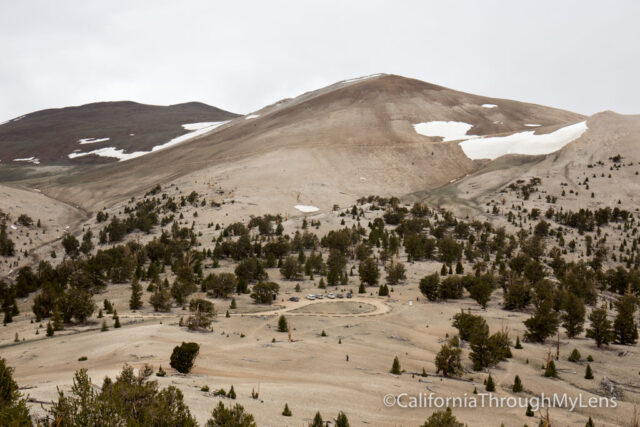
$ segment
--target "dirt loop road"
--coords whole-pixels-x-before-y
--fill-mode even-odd
[[[344,300],[339,299],[335,300],[328,299],[318,300],[312,300],[302,299],[297,302],[285,301],[285,307],[273,310],[243,314],[238,313],[231,316],[259,316],[280,315],[285,313],[289,316],[313,316],[336,317],[360,317],[380,315],[391,311],[391,307],[379,299],[360,297],[353,297],[355,298]],[[356,304],[361,303],[374,306],[374,310],[361,313],[336,313],[326,312],[328,313],[298,312],[293,311],[312,305],[327,304],[335,304],[338,303],[352,303]]]
[[[333,317],[360,317],[375,316],[385,314],[391,311],[391,307],[382,300],[373,298],[361,297],[355,297],[351,299],[342,300],[338,299],[334,300],[329,299],[317,300],[308,300],[304,298],[297,302],[287,301],[277,303],[284,306],[277,309],[246,313],[231,313],[230,317],[252,317],[275,316],[287,313],[288,316],[310,316]],[[294,311],[308,306],[325,304],[330,305],[340,303],[366,304],[375,307],[372,311],[357,313],[334,313],[328,312],[324,313],[320,312],[296,312]],[[171,318],[176,318],[180,314],[166,313],[142,314],[130,313],[118,315],[122,318],[152,319]]]

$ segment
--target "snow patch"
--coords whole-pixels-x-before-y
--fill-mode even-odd
[[[26,116],[24,115],[16,118],[5,121],[1,123],[0,122],[0,126],[6,124],[10,123],[11,122],[15,122],[20,120]]]
[[[181,125],[187,130],[193,130],[193,131],[175,138],[163,144],[155,146],[149,151],[139,151],[131,153],[125,153],[124,149],[119,149],[115,147],[107,147],[83,153],[71,153],[67,156],[72,159],[89,155],[97,155],[103,157],[107,157],[116,158],[120,161],[124,161],[143,156],[152,152],[162,150],[200,136],[228,122],[227,120],[220,122],[209,122],[185,124]]]
[[[131,153],[125,153],[123,149],[119,149],[115,147],[106,147],[99,149],[93,150],[89,152],[79,153],[75,153],[75,152],[68,154],[68,158],[72,159],[86,156],[91,155],[95,155],[103,157],[107,157],[116,158],[122,161],[128,160],[148,154],[149,152],[140,151]]]
[[[108,141],[111,139],[108,137],[106,138],[84,138],[77,141],[81,144],[91,144]]]
[[[482,107],[492,109],[492,108],[496,108],[499,106],[495,104],[482,104]]]
[[[32,157],[28,157],[30,158],[21,158],[13,159],[14,162],[28,162],[38,165],[36,164],[40,164],[40,162],[38,158]]]
[[[537,135],[533,130],[513,134],[505,136],[489,137],[481,137],[460,142],[459,144],[466,156],[472,159],[494,159],[503,155],[508,154],[538,155],[551,153],[559,149],[580,137],[588,129],[585,121],[577,123],[561,128],[551,133]]]
[[[194,123],[182,124],[182,126],[185,130],[194,131],[199,130],[210,127],[216,125],[220,123],[227,123],[225,122],[200,122],[198,123]]]
[[[260,114],[252,114],[245,116],[245,120],[248,120],[260,117]]]
[[[442,137],[444,142],[472,138],[477,136],[467,135],[467,132],[474,126],[465,122],[447,121],[432,121],[428,122],[419,123],[412,125],[417,133],[425,136],[436,137]]]
[[[538,127],[542,125],[538,124],[526,124],[523,126],[530,127]]]
[[[382,74],[378,73],[377,74],[373,74],[365,76],[358,77],[350,79],[345,80],[341,83],[349,83],[364,80],[380,76]]]
[[[17,227],[16,226],[12,224],[11,226],[10,226],[12,230],[17,230]]]
[[[319,211],[319,208],[311,205],[295,205],[294,208],[304,213],[308,213],[315,212]]]

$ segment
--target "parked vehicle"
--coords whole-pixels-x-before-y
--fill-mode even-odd
[[[316,294],[315,297],[317,299],[323,299],[323,294]]]
[[[327,298],[331,299],[335,299],[335,295],[333,293],[329,293],[327,296]]]
[[[299,300],[299,298],[295,296],[293,296],[289,298],[289,301],[296,302],[300,301]]]
[[[337,293],[337,297],[338,299],[342,299],[344,298],[344,294],[343,293],[339,293],[338,295]]]
[[[348,293],[347,293],[346,297],[350,299],[352,298],[352,293],[350,292]]]
[[[305,297],[309,300],[315,300],[315,295],[311,294],[310,294]]]

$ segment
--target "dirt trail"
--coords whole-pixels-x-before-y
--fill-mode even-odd
[[[310,316],[333,317],[360,317],[375,316],[385,314],[391,312],[391,307],[381,300],[362,297],[356,297],[346,300],[335,299],[323,300],[310,300],[304,299],[297,302],[287,301],[283,303],[285,307],[257,312],[245,313],[230,313],[230,317],[254,317],[275,316],[287,313],[288,316]],[[375,310],[362,313],[347,313],[343,314],[331,313],[314,313],[296,312],[293,311],[310,305],[335,303],[337,302],[344,302],[363,303],[374,306]],[[172,313],[164,313],[142,314],[131,313],[129,314],[122,314],[118,316],[122,318],[149,319],[177,318],[180,315]]]

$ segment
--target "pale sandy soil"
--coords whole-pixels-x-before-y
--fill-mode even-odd
[[[206,384],[212,390],[234,386],[240,403],[264,426],[299,425],[310,420],[318,409],[327,419],[344,410],[353,425],[408,426],[421,424],[433,410],[386,408],[381,399],[388,393],[436,393],[440,396],[471,396],[475,388],[482,393],[487,372],[473,372],[468,357],[468,345],[464,345],[463,361],[466,371],[462,379],[445,379],[435,376],[434,358],[444,340],[457,332],[451,325],[452,316],[461,309],[469,309],[486,317],[492,331],[507,327],[513,340],[524,333],[523,321],[530,315],[500,310],[501,291],[496,291],[486,312],[470,299],[442,303],[427,303],[417,289],[418,279],[441,268],[438,262],[407,263],[407,283],[395,287],[390,298],[377,297],[375,287],[365,296],[357,295],[358,276],[350,277],[348,286],[322,290],[317,288],[318,278],[299,282],[282,280],[277,269],[268,269],[269,277],[282,285],[281,299],[273,306],[255,305],[246,294],[236,298],[239,307],[224,318],[230,300],[214,300],[219,314],[211,332],[191,332],[177,324],[188,312],[176,307],[171,313],[153,313],[147,302],[149,294],[145,292],[143,309],[135,312],[128,310],[129,285],[111,285],[104,294],[95,297],[99,305],[105,297],[113,301],[123,324],[123,328],[100,332],[100,319],[92,318],[90,324],[68,329],[52,338],[44,338],[44,328],[35,336],[37,325],[31,323],[30,298],[19,302],[21,312],[14,323],[0,329],[0,352],[16,370],[16,379],[33,401],[32,408],[40,412],[40,402],[48,402],[56,396],[56,388],[69,389],[74,371],[86,366],[95,384],[100,385],[105,374],[114,377],[126,362],[138,368],[147,363],[167,369],[168,377],[158,379],[161,386],[178,385],[199,421],[204,422],[213,407],[221,399],[199,390]],[[552,419],[560,425],[583,425],[589,415],[605,425],[624,425],[631,415],[632,405],[640,403],[636,378],[640,369],[640,355],[636,347],[616,346],[601,350],[596,349],[592,341],[583,338],[570,340],[561,334],[559,369],[560,379],[545,379],[540,368],[547,358],[548,346],[523,343],[524,350],[513,350],[514,357],[491,370],[499,396],[511,396],[509,389],[516,374],[521,377],[526,391],[522,396],[537,396],[554,392],[595,397],[603,377],[615,379],[624,391],[624,401],[618,409],[551,410]],[[496,425],[517,426],[538,422],[524,416],[524,409],[456,409],[456,417],[472,426]],[[182,341],[196,341],[202,346],[193,373],[186,376],[178,374],[168,366],[171,349]],[[594,381],[583,380],[585,365],[571,363],[565,360],[574,347],[584,356],[593,355]],[[343,292],[354,290],[354,300],[307,301],[304,297],[310,293]],[[276,332],[278,316],[283,314],[288,318],[294,342],[289,342],[286,334]],[[324,227],[338,227],[342,218],[335,213],[319,213]],[[394,356],[399,357],[405,375],[395,376],[388,373]],[[289,232],[300,226],[301,217],[286,221],[285,229]],[[286,419],[280,415],[285,403],[289,404],[294,416]],[[260,387],[260,400],[251,399],[250,392]],[[218,271],[230,271],[233,266],[224,261]],[[287,300],[292,294],[301,297],[297,304]],[[13,344],[16,331],[24,342]],[[354,223],[350,216],[345,216],[346,226]],[[204,211],[200,210],[199,221],[206,221]],[[418,376],[424,367],[429,377]],[[294,289],[296,283],[302,285],[299,294]],[[81,355],[89,359],[84,362],[76,361]],[[362,312],[360,306],[374,309]],[[110,328],[114,321],[106,316]]]
[[[34,402],[31,408],[41,412],[39,401],[47,402],[56,397],[56,386],[68,391],[74,371],[85,366],[97,386],[105,375],[115,376],[126,362],[137,368],[146,363],[166,369],[169,376],[158,379],[161,385],[179,385],[193,413],[203,422],[220,398],[199,390],[206,384],[213,390],[234,385],[240,403],[255,416],[260,426],[303,425],[320,409],[326,420],[344,410],[352,425],[388,426],[421,424],[433,410],[385,408],[381,400],[386,393],[437,393],[441,396],[462,396],[483,390],[487,372],[472,372],[466,344],[463,359],[466,371],[461,379],[445,379],[435,375],[434,358],[442,343],[457,332],[451,325],[452,316],[464,308],[485,316],[493,332],[507,327],[512,339],[523,336],[526,314],[501,310],[502,292],[496,291],[486,312],[470,299],[429,304],[418,292],[418,282],[424,275],[440,270],[440,262],[407,263],[407,282],[394,288],[390,298],[380,298],[375,288],[349,302],[359,306],[335,308],[336,300],[305,301],[307,293],[357,291],[358,276],[349,277],[348,286],[322,290],[317,287],[319,279],[300,281],[301,292],[294,292],[296,282],[283,280],[276,269],[268,269],[269,277],[281,284],[281,299],[272,307],[254,305],[247,295],[237,296],[238,308],[224,317],[230,301],[214,300],[219,314],[211,332],[190,332],[177,323],[189,313],[177,307],[170,313],[154,314],[148,304],[149,293],[145,292],[145,308],[134,313],[128,309],[129,285],[112,285],[95,300],[113,299],[124,327],[100,333],[100,319],[92,318],[89,324],[71,328],[45,339],[44,329],[30,322],[32,296],[19,302],[21,314],[8,326],[0,328],[0,353],[15,370],[15,378]],[[621,199],[623,208],[635,210],[637,205],[639,158],[631,133],[598,131],[598,122],[592,122],[584,141],[604,147],[595,157],[578,142],[556,156],[508,165],[460,180],[435,195],[454,207],[466,208],[463,215],[507,226],[504,216],[487,213],[492,200],[506,209],[519,202],[523,208],[548,208],[544,194],[556,194],[563,209],[612,206]],[[332,212],[333,203],[347,209],[358,195],[361,172],[347,171],[337,179],[344,186],[324,189],[321,181],[298,184],[278,175],[273,166],[281,157],[263,155],[270,168],[247,175],[237,173],[239,167],[256,168],[260,163],[241,162],[180,177],[166,193],[187,195],[193,189],[223,204],[220,209],[187,207],[181,225],[195,225],[204,248],[211,248],[220,231],[206,225],[247,221],[252,214],[282,213],[286,234],[299,229],[303,217],[320,220],[321,226],[309,229],[320,236],[332,229],[355,224],[349,214],[343,218]],[[500,396],[509,396],[515,374],[520,375],[526,391],[521,396],[537,396],[556,392],[589,397],[599,395],[603,378],[614,380],[624,397],[617,409],[550,410],[553,425],[583,425],[591,415],[598,425],[627,426],[635,405],[640,405],[639,385],[640,355],[637,346],[617,346],[597,350],[591,339],[568,339],[561,333],[558,379],[543,378],[541,369],[550,346],[524,343],[524,350],[513,350],[514,357],[490,370]],[[537,424],[538,419],[526,418],[522,408],[454,409],[457,418],[471,426],[517,426]],[[58,206],[40,219],[48,226],[47,237],[60,237],[67,225],[79,236],[88,225],[97,233],[95,218],[84,222],[81,217]],[[196,341],[202,348],[192,374],[181,376],[167,366],[172,348],[183,341]],[[512,193],[499,190],[515,178],[542,177],[542,199],[533,198],[524,203]],[[52,205],[32,193],[11,193],[12,204],[0,205],[14,216],[24,209],[39,219],[37,204]],[[569,363],[566,358],[575,347],[585,356],[592,355],[595,380],[584,380],[585,365]],[[625,161],[634,165],[611,171],[607,158],[626,146]],[[284,314],[292,327],[292,343],[286,334],[276,332],[278,315]],[[292,207],[297,204],[319,206],[320,212],[303,215]],[[406,372],[398,377],[388,373],[395,355]],[[303,174],[292,151],[284,168]],[[153,236],[136,233],[128,237],[143,243],[158,235],[159,226]],[[612,226],[603,228],[610,236],[609,246],[621,238]],[[589,173],[598,175],[589,179],[590,191],[577,184]],[[390,172],[392,190],[400,185],[399,173]],[[287,402],[294,415],[290,419],[279,415]],[[567,255],[578,260],[585,244],[579,239],[576,253]],[[27,230],[22,230],[11,237],[23,244]],[[59,241],[40,250],[61,252]],[[607,166],[590,169],[585,166],[601,159]],[[224,261],[217,271],[232,271],[233,265]],[[121,211],[125,203],[119,202],[110,208],[110,213]],[[260,388],[260,400],[250,399],[251,390]],[[292,294],[302,298],[297,304],[287,301]],[[363,227],[374,217],[369,212],[362,222]],[[360,312],[360,306],[373,306],[373,311]],[[2,264],[2,274],[8,274],[9,265]],[[264,181],[248,181],[246,177],[258,177]],[[30,204],[16,204],[23,196]],[[270,191],[263,191],[266,181],[272,186]],[[624,130],[636,124],[623,122]],[[85,362],[76,361],[81,356],[88,356]],[[21,342],[13,344],[16,332]],[[423,368],[430,376],[420,377]],[[559,197],[564,187],[567,196]],[[598,196],[591,200],[591,190]]]

